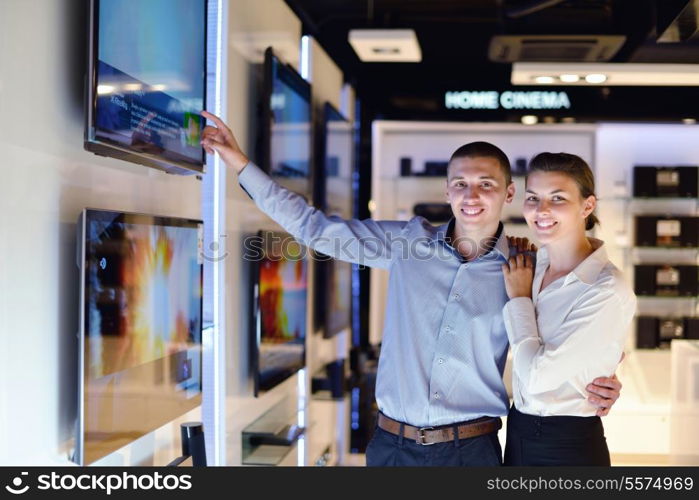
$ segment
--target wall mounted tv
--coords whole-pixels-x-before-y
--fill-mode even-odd
[[[201,257],[202,222],[194,220],[85,209],[78,222],[78,262],[81,277],[79,355],[79,387],[78,430],[74,460],[83,466],[92,463],[201,404],[202,376],[202,283],[203,269]]]
[[[199,141],[204,122],[200,114],[205,102],[206,76],[206,0],[90,0],[90,35],[88,64],[85,149],[99,155],[113,157],[179,174],[200,173],[204,170],[205,155]]]
[[[316,157],[320,163],[316,180],[314,197],[323,211],[330,215],[336,215],[346,219],[352,218],[353,200],[352,178],[353,166],[353,132],[351,124],[336,108],[326,101],[320,114],[320,125],[316,143]],[[325,338],[330,338],[342,331],[351,327],[352,311],[352,267],[350,263],[327,258],[319,258],[316,265],[314,322],[316,332],[322,331]]]
[[[282,62],[274,53],[271,47],[265,51],[263,85],[261,98],[262,110],[259,150],[260,165],[282,185],[308,198],[312,195],[311,173],[311,85],[299,75],[293,67]]]
[[[251,363],[254,381],[255,396],[274,387],[291,376],[305,366],[305,350],[307,299],[307,249],[299,244],[291,235],[278,232],[260,231],[256,237],[255,243],[248,247],[246,257],[252,264],[253,298],[253,314],[251,348]]]

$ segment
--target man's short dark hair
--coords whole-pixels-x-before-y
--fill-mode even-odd
[[[506,154],[498,147],[490,143],[482,141],[478,141],[463,145],[454,152],[449,161],[449,165],[455,158],[470,157],[483,157],[494,158],[499,162],[506,180],[506,185],[509,185],[512,181],[510,162]]]

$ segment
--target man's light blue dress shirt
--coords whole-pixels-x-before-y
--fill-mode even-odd
[[[501,267],[509,256],[508,244],[501,223],[493,249],[475,260],[466,262],[451,245],[449,237],[454,221],[436,228],[420,216],[407,221],[345,220],[325,214],[307,204],[302,197],[280,186],[254,164],[249,163],[240,174],[239,181],[261,210],[307,246],[337,259],[390,271],[385,320],[377,378],[376,397],[380,411],[392,418],[414,426],[440,426],[487,416],[502,416],[507,414],[509,403],[502,377],[508,346],[502,311],[507,299]]]

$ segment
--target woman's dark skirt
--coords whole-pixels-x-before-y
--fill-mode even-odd
[[[556,416],[537,416],[520,413],[513,405],[509,412],[507,422],[507,434],[504,461],[505,466],[610,466],[610,457],[600,417]]]

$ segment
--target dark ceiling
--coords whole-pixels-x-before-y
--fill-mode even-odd
[[[498,34],[598,34],[624,35],[627,40],[611,62],[699,63],[699,44],[694,38],[678,43],[657,43],[658,38],[692,0],[285,0],[302,21],[304,33],[314,36],[344,72],[346,79],[356,87],[359,96],[380,112],[390,113],[401,107],[427,111],[432,104],[424,97],[445,89],[501,89],[510,86],[511,64],[491,62],[488,57],[488,47],[492,36]],[[422,49],[423,59],[421,63],[361,63],[348,42],[348,31],[354,28],[414,28]]]

